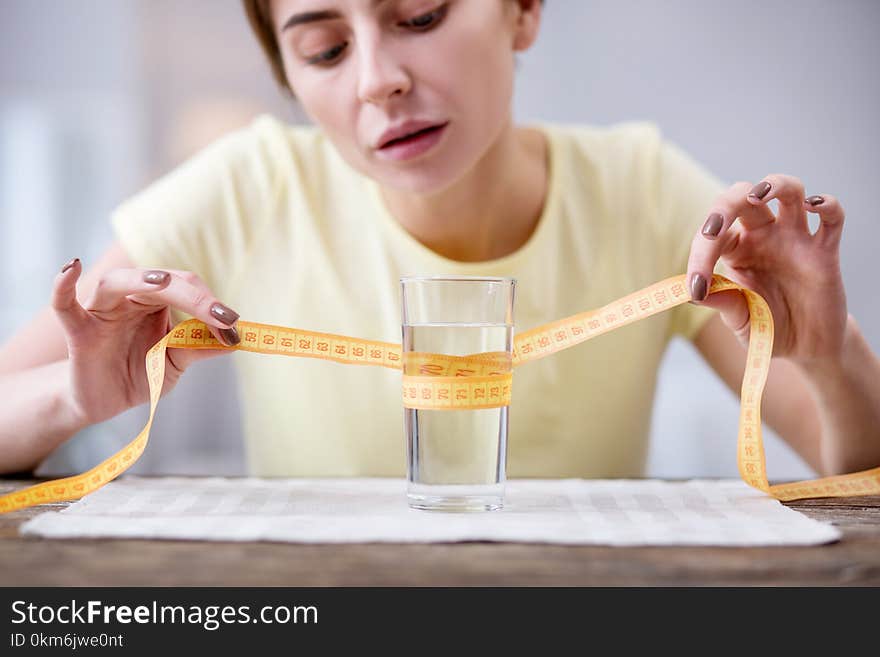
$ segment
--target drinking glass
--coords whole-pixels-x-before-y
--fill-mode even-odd
[[[478,511],[497,510],[503,506],[506,467],[509,409],[507,405],[492,408],[443,410],[404,409],[407,450],[407,496],[410,507],[423,510]],[[512,358],[515,279],[499,277],[437,276],[407,276],[401,278],[401,294],[404,374],[417,376],[426,374],[407,354],[424,353],[464,356],[491,352],[502,361],[495,369],[503,373],[510,373]]]

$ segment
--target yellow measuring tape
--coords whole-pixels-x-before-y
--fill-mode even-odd
[[[514,336],[513,353],[493,352],[463,356],[401,352],[401,345],[243,321],[237,323],[242,342],[232,348],[221,345],[200,320],[187,320],[177,325],[149,350],[145,359],[150,391],[150,416],[140,434],[120,451],[85,473],[32,486],[0,497],[0,513],[51,502],[76,499],[103,486],[130,467],[145,449],[164,380],[166,348],[224,349],[324,359],[346,364],[369,365],[402,370],[402,398],[406,408],[441,410],[468,410],[509,405],[511,396],[512,368],[554,353],[691,300],[683,274],[651,285],[598,309],[571,316]],[[741,393],[741,408],[737,449],[739,473],[748,484],[780,500],[880,494],[880,467],[850,474],[771,486],[767,479],[761,429],[760,406],[772,354],[774,327],[769,307],[761,296],[715,274],[708,294],[735,289],[744,294],[750,311],[750,338]]]

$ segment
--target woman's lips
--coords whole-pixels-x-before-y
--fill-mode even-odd
[[[381,158],[396,161],[404,161],[413,159],[425,153],[434,147],[441,139],[445,132],[448,123],[421,130],[407,137],[394,140],[376,151]]]

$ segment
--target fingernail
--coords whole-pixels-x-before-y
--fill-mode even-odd
[[[221,338],[221,341],[227,346],[234,346],[240,342],[240,338],[238,332],[233,326],[232,328],[223,329],[219,329],[218,332]]]
[[[825,200],[823,196],[819,195],[814,195],[806,199],[806,202],[812,206],[821,205]]]
[[[701,231],[704,236],[713,238],[717,237],[723,225],[723,216],[717,213],[713,213],[707,219]]]
[[[62,267],[61,272],[62,274],[67,272],[70,269],[78,262],[79,262],[79,258],[75,258],[66,264]]]
[[[705,299],[707,291],[707,284],[705,278],[696,272],[691,279],[691,295],[693,300],[697,301],[701,301]]]
[[[220,321],[230,326],[236,322],[239,318],[239,314],[222,304],[217,302],[211,306],[210,311],[213,316]]]
[[[749,194],[750,197],[754,197],[760,200],[764,198],[770,190],[772,185],[765,181],[758,184],[753,187]]]
[[[168,272],[155,270],[151,270],[143,273],[143,280],[147,283],[157,285],[163,284],[168,280],[169,276]]]

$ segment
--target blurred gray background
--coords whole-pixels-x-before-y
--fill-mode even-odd
[[[850,307],[876,352],[880,346],[880,316],[870,270],[880,235],[876,204],[880,134],[880,3],[875,0],[739,0],[549,0],[538,45],[521,57],[514,115],[518,119],[606,124],[633,119],[655,120],[664,134],[729,183],[782,171],[803,178],[808,194],[830,192],[841,198],[848,215],[841,256]],[[78,255],[88,267],[112,240],[108,217],[115,205],[221,134],[266,111],[297,123],[305,119],[275,88],[237,0],[0,0],[0,342],[48,301],[51,281],[61,264]],[[737,476],[735,452],[738,402],[685,342],[675,342],[664,360],[656,406],[648,475],[666,477]],[[149,447],[133,471],[146,473],[242,474],[244,469],[232,368],[220,358],[196,365],[159,408]],[[78,435],[43,465],[42,474],[85,470],[126,443],[142,428],[148,414],[143,406]],[[809,469],[769,431],[766,440],[769,476],[782,479],[813,476]]]

